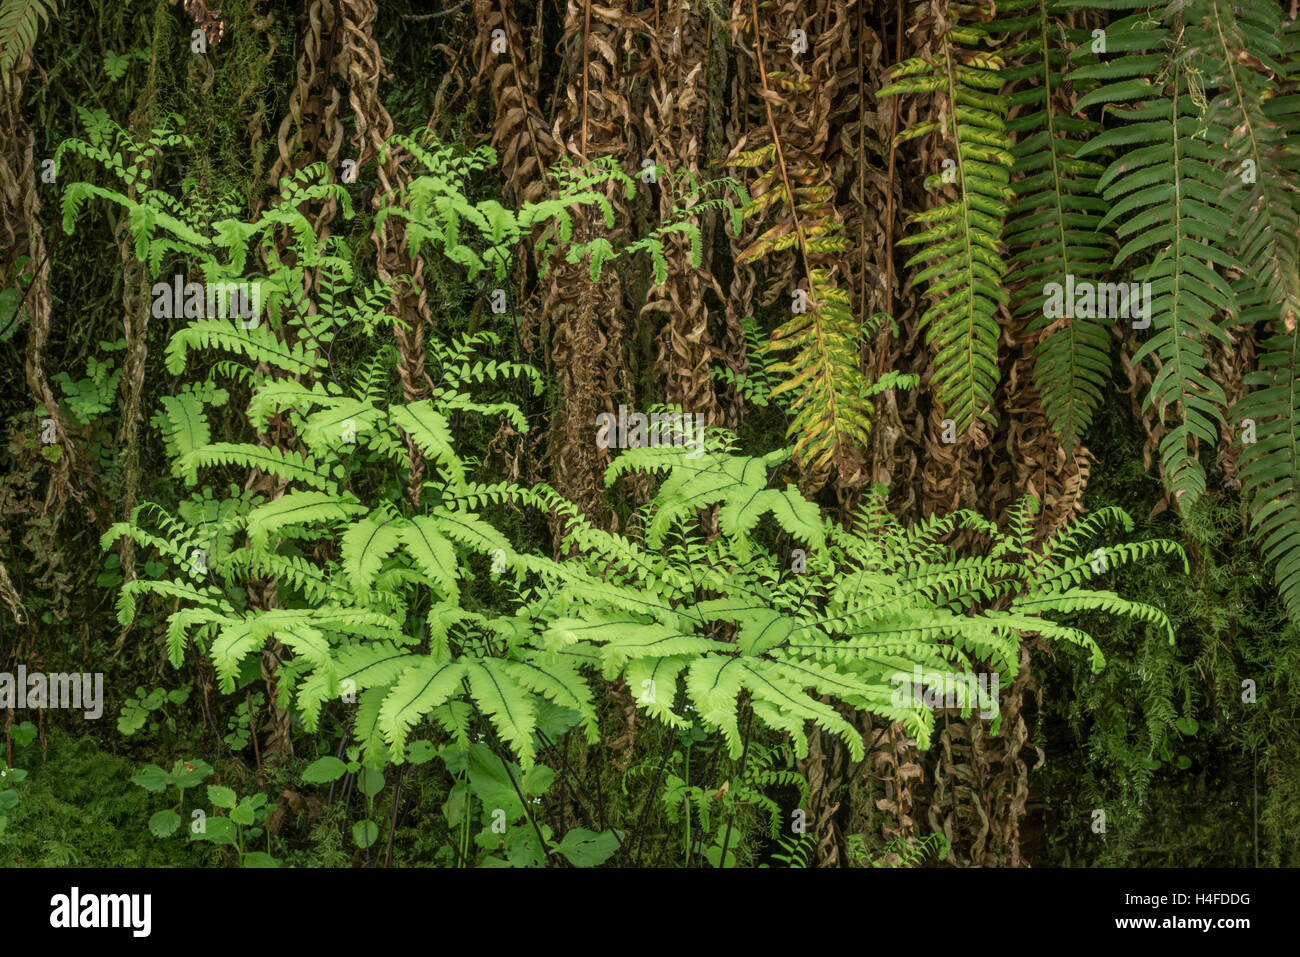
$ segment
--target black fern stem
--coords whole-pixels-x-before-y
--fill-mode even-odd
[[[385,868],[391,867],[394,835],[398,817],[398,804],[401,792],[402,783],[408,766],[404,764],[399,771],[399,775],[395,785],[390,818],[390,829],[385,856],[384,864]]]
[[[581,782],[577,780],[567,760],[567,752],[568,742],[566,737],[565,746],[563,752],[558,746],[558,742],[553,741],[543,732],[539,728],[538,735],[544,747],[553,750],[560,760],[562,774],[561,781],[563,786],[561,802],[565,791],[573,796],[573,805],[583,822],[588,828],[592,828],[593,821],[582,800],[590,801],[590,796],[581,788]]]
[[[601,830],[607,829],[607,822],[603,797],[603,785],[598,767],[595,774],[595,787],[597,807]]]
[[[456,856],[465,868],[471,868],[472,864],[462,853],[458,843],[451,834],[449,830],[436,813],[430,817]]]
[[[470,701],[476,715],[482,724],[486,727],[491,740],[495,744],[494,753],[501,762],[515,792],[519,799],[525,815],[537,836],[544,860],[550,856],[550,852],[547,848],[545,839],[529,807],[529,803],[523,794],[510,768],[509,763],[503,755],[504,749],[491,722],[487,721],[471,697]]]
[[[752,727],[753,711],[750,707],[747,712],[742,752],[738,769],[738,780],[743,778]],[[719,859],[719,868],[726,868],[726,856],[729,844],[735,812],[735,806],[729,816]]]
[[[634,865],[639,868],[641,864],[645,835],[645,830],[648,812],[663,775],[668,760],[672,751],[673,737],[670,733],[666,738],[665,745],[659,766],[654,780],[639,815],[637,831],[638,837],[637,856]],[[674,712],[682,707],[685,690],[679,690],[674,705]]]
[[[346,750],[346,746],[349,739],[349,729],[344,725],[343,734],[334,756],[341,761]],[[329,796],[327,802],[327,806],[332,805],[334,801],[335,789],[337,783],[337,779],[331,782]]]

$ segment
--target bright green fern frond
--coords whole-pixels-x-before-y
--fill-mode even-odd
[[[167,453],[172,462],[172,473],[183,478],[188,486],[197,483],[196,468],[182,466],[188,455],[196,449],[209,443],[211,438],[208,420],[204,410],[206,405],[223,406],[229,398],[226,390],[209,386],[189,384],[174,396],[163,396],[161,400],[162,411],[150,421],[162,432]]]
[[[341,551],[344,570],[356,592],[363,594],[369,591],[387,556],[397,549],[401,541],[398,527],[394,521],[385,519],[382,515],[373,513],[352,524],[342,537]]]
[[[521,685],[563,707],[570,708],[578,714],[588,742],[595,744],[599,739],[598,720],[591,688],[573,663],[558,655],[549,655],[537,652],[524,652],[519,660],[503,660],[504,667]]]
[[[390,406],[389,415],[391,421],[405,431],[416,445],[428,456],[439,461],[449,472],[454,484],[463,484],[465,477],[460,458],[452,448],[452,438],[446,418],[434,408],[430,399],[410,404]]]
[[[899,245],[923,247],[905,265],[924,266],[912,279],[915,284],[925,283],[930,306],[919,320],[934,351],[932,389],[959,434],[978,421],[994,424],[993,394],[997,381],[998,308],[1010,301],[1003,285],[1006,267],[1000,248],[1004,221],[1013,198],[1009,175],[1015,161],[1006,127],[1007,101],[997,93],[1003,84],[1003,59],[978,47],[990,44],[992,12],[984,3],[971,6],[983,14],[977,22],[951,23],[942,39],[941,49],[931,61],[906,61],[891,70],[892,82],[877,92],[880,97],[904,94],[933,94],[942,101],[935,109],[948,120],[941,132],[933,123],[899,134],[900,141],[922,133],[940,131],[951,154],[945,170],[927,177],[926,188],[954,185],[958,198],[911,218],[925,229],[900,241]]]
[[[269,536],[287,526],[304,526],[343,521],[366,509],[357,502],[319,491],[293,491],[254,509],[246,516],[246,527],[250,542],[264,544]]]
[[[263,362],[291,374],[309,374],[323,365],[323,360],[302,342],[289,346],[283,343],[270,328],[262,324],[245,329],[241,323],[221,319],[204,319],[192,321],[173,335],[166,352],[166,368],[174,375],[180,375],[185,369],[188,351],[194,349],[216,348],[245,355],[253,362]]]
[[[278,449],[246,444],[214,443],[191,451],[182,461],[181,468],[194,469],[212,466],[236,465],[246,468],[256,468],[290,482],[299,482],[319,490],[330,490],[335,486],[318,467],[314,459],[309,456],[305,458]]]
[[[406,739],[413,725],[435,708],[443,704],[452,696],[460,692],[463,679],[469,669],[468,665],[459,661],[438,662],[431,657],[425,657],[416,664],[407,668],[387,692],[379,713],[379,726],[385,740],[391,748],[393,760],[400,761],[404,753]]]
[[[436,520],[427,516],[418,516],[399,526],[398,534],[407,551],[421,570],[440,587],[444,595],[453,600],[457,598],[459,593],[457,582],[458,576],[457,559],[453,543],[439,532]]]

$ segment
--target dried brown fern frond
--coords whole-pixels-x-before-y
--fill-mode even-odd
[[[648,147],[642,160],[669,174],[658,179],[659,213],[662,222],[674,219],[679,203],[689,210],[697,200],[694,196],[681,197],[678,186],[700,180],[700,164],[709,122],[708,81],[710,17],[687,0],[675,0],[665,9],[655,8],[658,29],[650,33],[649,58],[653,68],[649,73],[647,103],[640,116]],[[714,358],[726,358],[712,343],[706,293],[713,292],[721,301],[722,291],[707,268],[692,269],[690,239],[680,232],[665,237],[668,282],[651,288],[640,314],[664,313],[667,317],[659,335],[659,348],[655,368],[664,378],[665,401],[690,413],[702,413],[710,424],[720,420],[720,410],[710,370]],[[704,228],[698,216],[692,222]]]
[[[794,316],[773,332],[770,350],[794,354],[771,369],[789,377],[774,390],[773,396],[791,393],[789,437],[793,440],[806,487],[821,487],[834,471],[841,488],[865,484],[864,453],[874,410],[860,358],[861,325],[853,313],[851,295],[844,287],[850,239],[834,200],[835,189],[825,158],[830,129],[830,106],[839,74],[828,53],[852,27],[841,3],[836,6],[835,19],[810,52],[805,26],[813,15],[797,0],[767,5],[766,16],[760,17],[758,0],[735,0],[732,27],[738,37],[747,33],[754,46],[757,86],[752,93],[762,102],[762,121],[739,138],[726,162],[731,167],[755,170],[749,189],[753,201],[745,216],[754,225],[744,233],[735,257],[739,266],[764,260],[769,276],[769,300],[787,296]]]
[[[377,0],[339,0],[344,43],[343,70],[349,89],[348,95],[356,130],[351,139],[358,167],[376,159],[379,188],[372,197],[372,207],[377,211],[411,181],[403,150],[384,148],[395,133],[394,124],[379,94],[379,84],[385,73],[384,61],[373,28],[378,12]],[[400,321],[395,331],[399,349],[398,373],[405,402],[414,402],[422,399],[433,386],[425,369],[425,329],[429,316],[423,259],[417,256],[412,262],[405,239],[405,231],[396,219],[389,219],[382,230],[376,229],[373,236],[378,251],[377,270],[380,280],[394,285],[391,308]],[[407,491],[412,502],[418,502],[423,476],[423,455],[408,434],[407,445],[410,468]],[[411,277],[409,285],[397,281],[402,275]]]
[[[548,270],[541,314],[550,338],[550,359],[559,390],[560,405],[552,419],[548,459],[555,472],[557,487],[590,516],[607,525],[614,519],[603,503],[602,477],[611,455],[595,443],[595,417],[602,412],[615,412],[620,397],[632,396],[631,354],[622,276],[608,268],[592,283],[587,264],[555,258]],[[630,37],[644,32],[644,22],[627,11],[625,0],[616,0],[611,6],[598,6],[587,0],[568,0],[562,46],[566,53],[565,74],[568,78],[552,130],[563,157],[577,169],[588,169],[596,157],[614,157],[622,167],[631,165],[628,136],[637,121],[627,90],[631,73],[621,53]],[[625,235],[625,224],[609,232],[583,212],[574,214],[573,243],[588,242],[599,234],[616,243]],[[620,225],[629,222],[627,198],[616,183],[610,181],[603,189]]]
[[[476,89],[486,82],[493,108],[490,140],[500,159],[507,191],[520,203],[537,201],[547,193],[546,172],[560,153],[551,129],[543,119],[527,57],[527,52],[511,0],[475,0],[474,13],[477,29],[474,49],[477,71],[471,88]]]

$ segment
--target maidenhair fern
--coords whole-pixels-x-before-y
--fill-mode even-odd
[[[646,516],[644,542],[597,530],[549,491],[459,483],[445,466],[452,453],[436,395],[422,404],[371,407],[357,444],[386,452],[395,468],[404,461],[396,430],[418,423],[439,468],[426,487],[433,493],[418,515],[385,503],[369,508],[336,479],[352,450],[326,428],[309,447],[316,481],[292,474],[287,494],[271,502],[244,502],[225,515],[216,531],[245,535],[246,543],[214,554],[202,548],[214,529],[196,529],[150,505],[105,535],[106,543],[125,533],[169,558],[180,574],[170,580],[127,582],[118,608],[125,621],[145,591],[182,601],[168,624],[169,653],[178,663],[188,640],[205,642],[223,688],[231,689],[241,661],[274,635],[298,661],[294,699],[306,725],[314,728],[326,700],[358,694],[356,733],[373,757],[400,760],[411,729],[429,718],[462,739],[476,707],[525,766],[533,760],[537,697],[567,707],[594,734],[593,692],[584,671],[626,680],[648,713],[679,728],[690,723],[680,709],[689,703],[706,727],[721,731],[733,756],[743,750],[740,709],[750,707],[757,721],[789,734],[797,753],[806,755],[808,722],[841,736],[856,760],[864,756],[861,735],[822,696],[904,723],[924,747],[933,719],[912,693],[914,669],[960,695],[962,707],[997,708],[985,695],[967,696],[960,676],[984,661],[1010,677],[1021,633],[1078,642],[1100,663],[1100,652],[1087,634],[1044,616],[1098,608],[1168,626],[1160,611],[1078,585],[1099,572],[1098,553],[1113,565],[1177,549],[1161,542],[1079,553],[1088,530],[1073,529],[1042,553],[1033,551],[1025,505],[1005,533],[966,512],[908,530],[886,515],[880,494],[870,496],[853,530],[835,529],[792,486],[772,487],[773,471],[790,453],[750,459],[714,448],[702,456],[670,447],[628,451],[610,467],[609,482],[632,468],[668,472]],[[567,518],[575,558],[560,564],[517,552],[477,511],[488,504],[511,501],[556,509]],[[476,553],[499,574],[507,594],[527,582],[512,613],[471,613],[460,606],[458,584]],[[254,573],[276,575],[297,599],[288,609],[249,611],[208,581],[231,582]],[[987,555],[961,557],[940,542],[957,524],[978,528],[995,536]],[[279,399],[299,422],[343,399],[327,388]],[[720,536],[708,541],[698,528],[699,509],[718,504]],[[799,553],[772,550],[772,534],[788,536]],[[329,541],[334,558],[308,557]]]
[[[741,710],[747,706],[759,722],[789,735],[799,756],[806,756],[808,723],[840,736],[854,759],[863,757],[862,736],[822,697],[902,723],[926,747],[934,724],[914,681],[915,669],[959,699],[961,708],[997,708],[962,679],[985,662],[1009,679],[1015,673],[1021,635],[1034,634],[1081,645],[1100,668],[1101,650],[1086,632],[1045,616],[1095,610],[1131,616],[1173,633],[1163,611],[1080,585],[1111,567],[1181,551],[1171,542],[1146,542],[1079,553],[1085,538],[1099,527],[1070,528],[1038,550],[1031,533],[1032,499],[1022,503],[1005,532],[973,513],[963,512],[908,530],[885,512],[881,490],[872,490],[853,529],[831,526],[791,487],[769,487],[788,451],[752,459],[715,448],[698,459],[679,449],[655,448],[627,451],[610,466],[607,483],[631,469],[668,473],[645,514],[643,542],[603,532],[569,512],[569,544],[589,561],[590,576],[575,575],[567,562],[560,580],[531,607],[531,615],[546,626],[540,640],[550,660],[599,668],[606,677],[622,676],[648,714],[678,728],[690,724],[681,709],[689,704],[707,727],[721,732],[733,756],[742,752]],[[956,524],[979,529],[993,539],[986,554],[962,556],[941,542]],[[700,509],[717,504],[719,534],[709,540],[699,526]],[[595,571],[609,569],[598,585]]]
[[[184,479],[187,485],[194,485],[198,481],[193,456],[194,451],[209,444],[211,438],[209,424],[205,410],[208,406],[221,407],[228,401],[229,393],[210,382],[198,384],[186,384],[176,395],[161,397],[162,410],[150,421],[163,435],[167,455],[172,462],[173,474]]]
[[[656,285],[667,278],[662,236],[678,231],[689,238],[692,267],[699,268],[704,251],[696,217],[706,208],[727,209],[739,215],[726,196],[707,200],[703,195],[714,186],[744,192],[735,181],[724,178],[708,185],[690,184],[688,208],[678,210],[678,218],[653,228],[648,234],[620,249],[600,234],[584,243],[571,243],[574,207],[592,207],[600,213],[607,228],[614,226],[614,207],[599,187],[607,183],[618,183],[629,200],[636,194],[636,182],[621,171],[610,156],[594,161],[590,170],[561,167],[555,174],[562,188],[556,196],[526,205],[516,214],[493,199],[472,203],[463,195],[464,177],[495,161],[495,152],[486,146],[463,156],[449,147],[437,145],[428,130],[415,138],[397,134],[389,145],[409,150],[424,165],[424,172],[391,196],[375,215],[378,226],[391,217],[403,219],[408,248],[413,259],[429,244],[438,245],[446,258],[465,267],[469,280],[488,270],[497,281],[505,277],[515,247],[529,230],[539,226],[538,260],[544,272],[548,249],[557,243],[565,245],[567,262],[590,261],[590,281],[597,282],[603,269],[614,261],[643,254],[650,257]]]
[[[840,737],[855,761],[866,756],[861,734],[845,714],[860,710],[903,723],[923,748],[930,740],[934,718],[920,687],[954,694],[959,708],[996,713],[998,702],[963,679],[980,666],[1013,676],[1023,635],[1077,643],[1101,664],[1101,652],[1089,634],[1054,617],[1099,609],[1169,628],[1162,612],[1083,585],[1104,568],[1079,550],[1091,526],[1035,546],[1028,500],[1013,512],[1006,530],[966,511],[906,529],[885,512],[881,490],[872,490],[851,528],[837,527],[777,471],[793,454],[737,455],[725,434],[694,448],[653,447],[626,451],[607,470],[610,485],[632,470],[663,476],[634,537],[598,530],[549,488],[473,482],[451,423],[462,415],[506,416],[521,433],[529,424],[511,403],[475,398],[475,390],[521,376],[540,391],[538,374],[517,363],[474,357],[499,343],[484,331],[430,349],[428,396],[412,403],[387,398],[392,350],[348,376],[328,365],[335,336],[344,329],[375,337],[394,321],[382,308],[389,287],[359,283],[335,251],[297,235],[292,267],[268,243],[272,221],[299,233],[293,212],[304,190],[328,190],[311,175],[282,183],[282,199],[254,223],[220,222],[205,271],[232,280],[256,238],[269,265],[267,322],[247,329],[196,317],[172,335],[168,367],[182,373],[201,349],[226,353],[206,380],[171,396],[157,417],[177,473],[193,483],[231,466],[277,477],[275,496],[236,494],[218,502],[205,490],[178,516],[148,504],[104,534],[105,548],[125,534],[165,559],[171,575],[122,585],[118,618],[127,624],[147,594],[171,601],[165,640],[174,665],[192,644],[212,660],[221,689],[233,691],[242,663],[274,638],[285,650],[276,706],[293,705],[307,729],[315,729],[328,702],[356,706],[352,729],[369,762],[402,761],[413,730],[431,722],[465,745],[476,720],[528,767],[536,757],[542,701],[561,707],[592,741],[598,736],[593,676],[626,681],[649,716],[679,729],[692,723],[687,707],[738,757],[745,749],[742,713],[789,738],[796,754],[807,756],[809,725]],[[417,248],[431,241],[467,271],[504,268],[506,247],[544,219],[561,235],[569,207],[586,202],[603,209],[603,193],[579,179],[571,193],[509,214],[463,196],[453,154],[442,153],[408,205],[387,208],[417,227]],[[278,444],[212,441],[205,410],[229,397],[217,374],[249,389],[247,422],[262,433],[276,414],[295,438]],[[555,561],[517,549],[487,510],[535,507],[563,523],[567,560]],[[423,495],[375,496],[356,485],[359,464],[397,489],[406,479],[408,441],[425,453]],[[1111,565],[1177,550],[1165,542],[1101,549]],[[252,608],[239,584],[277,579],[280,608]],[[962,555],[944,541],[957,526],[978,529],[990,542],[986,550]],[[489,575],[488,600],[470,609],[461,598],[467,578]],[[716,506],[717,535],[705,534],[700,515]]]
[[[67,152],[95,161],[118,179],[128,193],[82,181],[73,182],[65,188],[62,201],[62,224],[64,232],[72,234],[86,199],[94,197],[120,204],[127,212],[126,224],[133,239],[136,258],[147,263],[154,278],[159,274],[163,257],[169,253],[178,253],[201,262],[213,262],[214,240],[206,234],[206,223],[232,211],[225,205],[209,206],[192,193],[181,200],[151,185],[153,170],[163,152],[172,147],[192,148],[190,139],[179,130],[184,119],[172,113],[141,142],[111,120],[104,111],[76,107],[89,139],[68,139],[59,144],[53,159],[58,170]]]
[[[242,535],[246,543],[218,555],[204,551],[203,536],[154,506],[140,507],[132,523],[119,523],[105,535],[105,545],[128,533],[143,545],[170,544],[165,550],[184,578],[127,583],[118,609],[124,622],[129,620],[140,592],[185,599],[185,607],[168,618],[168,654],[177,665],[189,640],[205,643],[223,689],[232,691],[240,662],[272,636],[290,649],[300,666],[294,700],[306,723],[313,728],[327,699],[359,694],[357,734],[377,760],[392,749],[397,757],[414,722],[438,711],[463,732],[464,700],[473,701],[525,764],[532,759],[532,697],[539,694],[591,716],[590,690],[564,669],[534,662],[520,645],[521,623],[515,618],[466,613],[459,607],[459,585],[475,552],[499,572],[519,573],[545,561],[522,558],[493,526],[455,500],[465,469],[454,450],[444,397],[455,398],[458,411],[493,411],[466,398],[458,374],[422,402],[394,405],[377,402],[370,369],[364,384],[348,393],[332,382],[312,388],[287,380],[267,380],[250,401],[250,416],[263,421],[272,409],[286,414],[304,443],[304,454],[249,444],[203,443],[184,453],[179,464],[191,474],[225,463],[258,468],[281,477],[288,490],[277,499],[245,503],[224,517],[219,532]],[[432,492],[422,513],[410,514],[385,501],[369,507],[347,486],[348,465],[357,455],[399,471],[406,463],[402,434],[410,435],[435,467],[425,487]],[[236,582],[254,575],[278,577],[287,596],[299,596],[288,609],[254,610],[236,605],[225,591],[202,582]],[[470,361],[465,378],[493,381],[511,370]],[[178,453],[203,430],[192,426],[173,446]],[[463,642],[483,646],[482,654],[460,651]],[[319,557],[325,544],[333,558]],[[166,539],[148,530],[157,525]]]
[[[569,710],[595,736],[592,690],[570,663],[551,661],[529,644],[530,620],[517,609],[540,580],[561,580],[560,565],[520,552],[474,506],[486,498],[465,485],[469,467],[454,447],[453,415],[506,416],[520,433],[529,426],[514,404],[475,399],[473,389],[522,377],[540,392],[540,376],[522,363],[476,358],[474,352],[500,345],[487,330],[429,348],[431,393],[420,401],[394,404],[385,399],[393,362],[391,350],[362,368],[352,384],[342,383],[329,363],[334,338],[345,328],[373,337],[394,319],[383,310],[391,289],[383,283],[359,284],[343,256],[319,244],[298,207],[330,197],[339,188],[323,181],[323,167],[312,167],[281,183],[281,197],[254,222],[219,220],[192,241],[208,278],[230,282],[243,271],[254,243],[268,264],[266,321],[248,323],[196,317],[174,333],[167,352],[169,371],[183,373],[197,351],[218,350],[235,357],[215,364],[207,381],[167,398],[157,418],[177,473],[189,481],[231,466],[276,476],[283,491],[270,499],[240,497],[224,500],[217,519],[198,525],[148,504],[104,534],[105,548],[124,534],[157,551],[175,568],[171,578],[127,582],[117,606],[123,624],[132,620],[139,598],[150,593],[178,601],[167,627],[168,656],[176,666],[192,642],[211,656],[222,690],[232,691],[242,661],[273,638],[291,653],[280,674],[281,708],[291,695],[306,726],[315,728],[327,699],[356,701],[355,733],[373,762],[402,759],[407,734],[420,720],[436,719],[448,733],[465,739],[471,714],[480,714],[524,765],[532,763],[537,702],[546,699]],[[565,235],[571,206],[606,206],[598,175],[585,175],[558,197],[510,213],[490,201],[473,204],[462,194],[460,177],[485,160],[481,153],[463,157],[413,141],[401,142],[433,167],[380,214],[405,217],[415,250],[431,240],[468,272],[503,269],[512,248],[534,224]],[[212,442],[204,410],[229,398],[216,374],[250,387],[247,420],[260,433],[277,414],[297,438],[292,443]],[[364,500],[351,484],[358,462],[399,480],[408,463],[406,441],[421,449],[428,464],[421,503]],[[476,563],[489,569],[504,596],[497,612],[466,610],[460,588]],[[282,608],[252,609],[231,587],[254,578],[278,579]],[[272,241],[279,226],[293,237],[294,263],[286,264]],[[528,493],[507,485],[493,489],[494,501],[528,501]],[[593,594],[613,595],[618,590],[592,579]],[[79,186],[78,195],[102,195]]]
[[[748,372],[742,375],[730,366],[722,366],[711,368],[711,376],[715,379],[734,386],[747,404],[760,408],[767,407],[772,393],[776,386],[771,374],[772,358],[764,346],[762,333],[752,317],[742,316],[740,321],[745,337]]]

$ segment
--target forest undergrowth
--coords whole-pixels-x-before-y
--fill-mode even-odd
[[[0,1],[0,515],[0,859],[5,866],[586,867],[1297,866],[1300,862],[1300,388],[1300,31],[1294,2],[1079,0],[734,0],[488,0],[430,5],[370,0]]]

